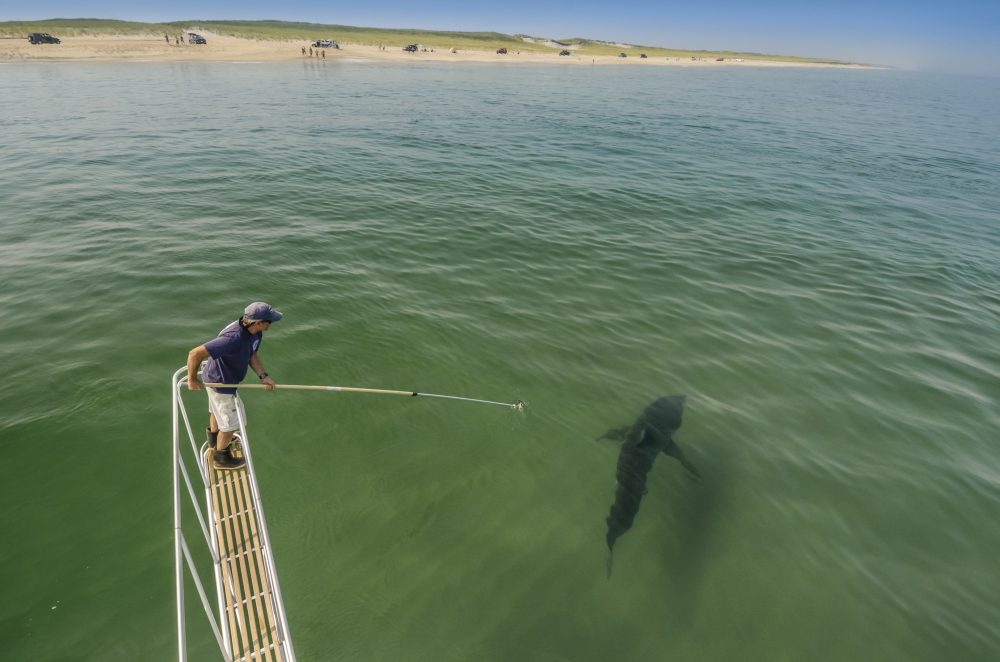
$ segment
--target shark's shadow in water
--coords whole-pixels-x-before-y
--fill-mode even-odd
[[[699,472],[688,460],[673,438],[681,424],[685,396],[674,395],[662,397],[651,403],[631,426],[608,430],[601,438],[622,440],[616,471],[617,484],[614,502],[608,515],[606,540],[608,548],[607,575],[611,575],[613,550],[616,540],[631,528],[646,490],[646,480],[655,460],[661,453],[674,457],[680,462],[691,478],[698,479]]]
[[[712,566],[714,557],[719,551],[718,527],[731,500],[730,485],[737,467],[728,456],[712,453],[708,448],[712,441],[699,435],[700,463],[702,475],[696,490],[675,490],[676,505],[672,527],[661,535],[656,552],[671,569],[662,576],[666,583],[663,595],[670,595],[669,607],[672,621],[680,626],[686,625],[697,617],[705,572]]]

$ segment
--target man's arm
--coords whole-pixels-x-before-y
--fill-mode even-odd
[[[249,364],[252,370],[260,377],[260,375],[266,375],[266,372],[259,358],[258,353],[254,352],[250,357]],[[265,386],[265,390],[271,391],[276,387],[276,383],[268,376],[264,376],[261,381]]]
[[[197,372],[201,363],[211,355],[203,344],[191,350],[188,355],[187,364],[187,368],[188,390],[199,390],[204,387],[202,383],[197,377]]]

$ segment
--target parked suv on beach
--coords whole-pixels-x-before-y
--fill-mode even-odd
[[[571,54],[572,53],[568,50],[561,50],[559,54],[559,56],[570,56]]]
[[[409,52],[417,52],[418,50],[418,45],[416,44],[411,44],[404,47],[403,48],[404,51]]]
[[[339,44],[332,40],[327,39],[325,40],[320,40],[313,42],[312,46],[316,48],[330,48],[339,49]]]
[[[46,33],[30,33],[27,38],[31,44],[60,44],[61,40]]]
[[[198,34],[194,33],[188,33],[188,42],[191,44],[207,44],[206,39],[202,36]]]

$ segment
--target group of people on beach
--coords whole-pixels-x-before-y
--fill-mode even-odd
[[[183,36],[174,36],[175,45],[181,45],[185,42]],[[171,41],[171,37],[169,34],[165,34],[165,40],[167,45],[170,45]]]
[[[315,57],[320,58],[318,57],[326,58],[326,51],[317,47]],[[314,50],[311,46],[308,50],[308,57],[314,57]],[[306,56],[307,50],[304,45],[301,49],[302,56]]]

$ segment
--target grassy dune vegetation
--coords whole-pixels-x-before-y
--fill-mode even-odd
[[[147,23],[102,19],[55,19],[27,22],[0,22],[0,37],[24,37],[30,32],[46,32],[61,37],[95,36],[100,35],[161,37],[164,33],[175,34],[191,30],[200,30],[233,37],[262,40],[289,41],[310,41],[329,37],[345,44],[375,45],[381,43],[391,47],[401,47],[406,44],[417,43],[428,48],[445,49],[451,48],[489,51],[500,47],[527,52],[544,53],[556,52],[565,47],[580,57],[616,55],[622,52],[633,58],[645,53],[648,57],[695,58],[726,58],[763,59],[775,61],[813,63],[844,63],[827,59],[726,51],[696,51],[618,44],[578,38],[557,40],[566,46],[526,42],[520,35],[510,35],[494,32],[464,32],[377,28],[279,21],[193,20],[164,23]]]

